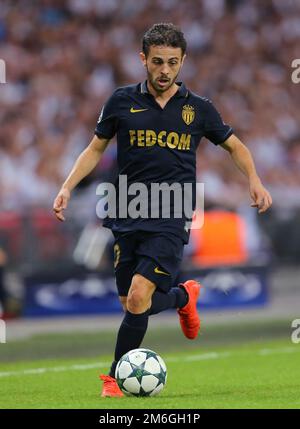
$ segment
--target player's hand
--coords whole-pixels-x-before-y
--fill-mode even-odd
[[[253,202],[250,207],[254,207],[258,208],[258,212],[259,214],[264,212],[268,209],[269,209],[272,204],[272,198],[270,194],[262,184],[259,178],[257,177],[253,179],[251,179],[249,184],[250,190],[250,195],[253,201]]]
[[[70,192],[67,188],[62,188],[59,192],[57,196],[54,201],[53,208],[53,210],[57,219],[61,221],[65,221],[65,217],[63,215],[63,210],[67,209],[68,202],[70,198]]]

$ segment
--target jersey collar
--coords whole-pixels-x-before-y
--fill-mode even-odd
[[[179,85],[179,89],[178,90],[175,94],[174,97],[184,97],[184,98],[188,96],[188,91],[183,82],[176,82],[177,85]],[[151,95],[149,91],[148,90],[147,84],[147,80],[146,80],[140,84],[140,92],[143,94],[149,94]]]

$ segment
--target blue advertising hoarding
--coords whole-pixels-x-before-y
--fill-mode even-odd
[[[117,295],[114,277],[109,273],[105,275],[98,272],[71,272],[63,274],[59,273],[43,276],[29,276],[25,279],[26,287],[25,301],[23,311],[23,316],[33,317],[35,316],[78,315],[104,314],[122,311]],[[268,301],[268,270],[266,266],[245,266],[241,267],[215,267],[207,269],[196,269],[182,272],[177,280],[182,281],[189,279],[197,280],[203,285],[199,302],[199,308],[207,310],[257,306],[265,305]]]

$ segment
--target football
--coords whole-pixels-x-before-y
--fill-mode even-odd
[[[154,396],[160,393],[166,384],[167,376],[167,368],[162,358],[156,352],[143,348],[139,348],[130,351],[121,357],[117,365],[115,373],[115,377],[120,388],[126,396]]]

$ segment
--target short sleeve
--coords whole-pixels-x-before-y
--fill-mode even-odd
[[[118,126],[118,114],[119,98],[115,91],[112,95],[104,105],[100,113],[95,130],[95,134],[99,137],[102,137],[110,139],[116,134]]]
[[[204,136],[216,145],[222,144],[228,137],[233,134],[233,129],[228,125],[224,123],[219,113],[210,100],[206,100],[206,111],[204,127]]]

